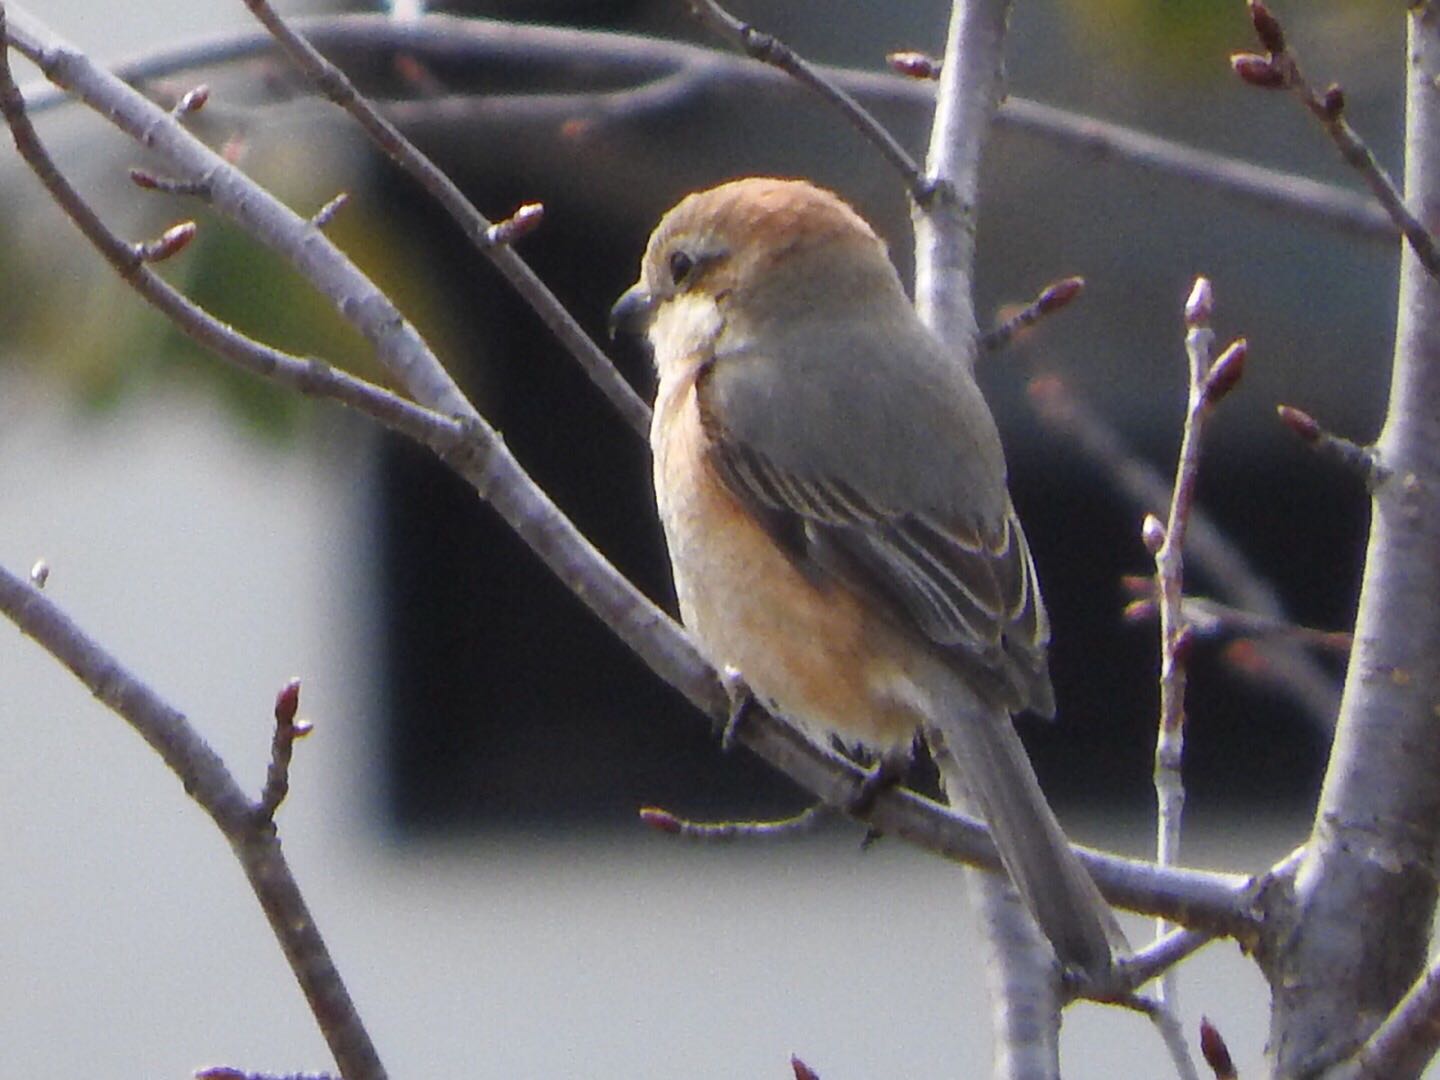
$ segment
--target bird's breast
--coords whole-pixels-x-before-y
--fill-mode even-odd
[[[661,381],[652,430],[657,505],[666,538],[682,620],[712,664],[737,670],[754,693],[815,734],[834,733],[847,742],[884,750],[909,743],[918,720],[914,665],[925,661],[864,600],[838,581],[817,579],[800,571],[741,502],[724,487],[712,469],[692,376]]]

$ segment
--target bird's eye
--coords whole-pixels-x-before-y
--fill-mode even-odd
[[[695,261],[689,254],[681,250],[674,250],[668,257],[668,268],[673,284],[677,286],[682,285],[694,269]]]

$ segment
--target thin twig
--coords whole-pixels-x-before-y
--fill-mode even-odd
[[[1328,431],[1311,415],[1293,406],[1282,404],[1277,406],[1277,414],[1282,422],[1310,448],[1323,457],[1338,464],[1347,471],[1359,477],[1372,493],[1389,475],[1374,445],[1361,445]]]
[[[1163,866],[1177,865],[1185,794],[1181,770],[1184,744],[1186,672],[1190,638],[1182,610],[1185,537],[1197,482],[1204,427],[1213,407],[1235,385],[1244,366],[1244,343],[1237,342],[1212,363],[1214,336],[1210,323],[1214,305],[1210,282],[1198,277],[1185,306],[1185,345],[1189,363],[1188,396],[1184,427],[1168,515],[1163,525],[1153,516],[1146,518],[1144,537],[1154,556],[1157,601],[1160,614],[1161,663],[1160,678],[1160,715],[1155,752],[1154,779],[1157,802],[1156,863]],[[1160,1001],[1175,1009],[1176,983],[1171,972],[1161,982]],[[1161,919],[1156,934],[1163,937],[1171,927]]]
[[[386,1073],[283,854],[274,825],[245,795],[224,764],[185,717],[99,645],[37,589],[0,566],[0,613],[72,671],[102,704],[127,721],[161,757],[193,799],[204,809],[231,845],[304,994],[340,1070],[348,1080],[384,1080]],[[7,118],[17,96],[4,53],[0,48],[0,101],[6,102]],[[0,27],[4,21],[4,5],[0,3]]]
[[[660,832],[688,839],[709,842],[731,842],[740,840],[771,839],[812,833],[822,824],[836,815],[836,811],[820,803],[790,817],[766,821],[748,821],[698,822],[682,818],[660,807],[644,807],[638,812],[642,823]]]
[[[574,56],[584,56],[599,85],[629,87],[613,93],[512,93],[499,102],[491,95],[454,94],[433,100],[384,102],[387,115],[417,119],[439,111],[469,125],[533,123],[546,129],[603,105],[607,115],[641,117],[647,109],[664,108],[716,89],[771,100],[795,86],[788,75],[707,49],[653,38],[432,14],[406,25],[377,14],[300,17],[290,20],[313,44],[332,55],[406,52],[422,60],[433,56],[460,70],[489,71],[498,61],[524,58],[526,70],[540,76],[551,70],[574,71]],[[996,127],[1027,134],[1094,160],[1113,162],[1229,194],[1238,200],[1379,241],[1398,235],[1388,216],[1368,197],[1302,176],[1267,168],[1014,95],[1001,104]],[[168,46],[115,65],[116,74],[135,84],[176,75],[195,69],[265,57],[276,50],[269,34],[233,31]],[[931,109],[933,91],[925,84],[872,72],[821,66],[819,71],[867,108]],[[67,104],[68,95],[46,84],[24,88],[33,113]],[[662,83],[668,92],[658,95],[649,92]]]
[[[53,81],[73,91],[100,115],[165,160],[166,166],[187,181],[205,181],[207,202],[300,271],[373,346],[381,363],[420,402],[451,415],[477,420],[478,413],[412,325],[381,290],[319,230],[200,141],[168,113],[89,60],[82,52],[58,40],[12,3],[6,35],[14,47],[34,63]]]
[[[1084,289],[1084,278],[1077,276],[1071,276],[1052,283],[1044,288],[1034,299],[983,334],[980,340],[980,351],[985,352],[997,351],[1009,343],[1017,333],[1035,324],[1045,317],[1061,310],[1072,302]]]
[[[1171,495],[1171,482],[1126,444],[1118,430],[1057,376],[1043,375],[1030,381],[1028,399],[1046,425],[1070,438],[1083,456],[1105,471],[1140,513],[1164,514]],[[1186,551],[1187,560],[1210,578],[1216,589],[1238,607],[1257,614],[1284,620],[1285,609],[1277,589],[1257,572],[1243,552],[1198,506],[1191,508]],[[1273,682],[1303,708],[1317,728],[1328,733],[1333,726],[1339,697],[1335,679],[1303,648],[1280,637],[1256,642],[1273,675]]]
[[[497,434],[481,422],[444,415],[317,361],[285,354],[243,337],[185,300],[135,259],[131,247],[114,238],[46,160],[30,162],[38,174],[57,182],[51,193],[123,277],[190,335],[227,360],[306,394],[331,397],[431,449],[485,498],[546,566],[646,663],[715,722],[728,717],[729,701],[713,669],[702,659],[682,630],[611,566],[522,470]],[[1247,878],[1191,869],[1158,871],[1149,863],[1076,849],[1107,898],[1119,906],[1224,934],[1248,932],[1252,918],[1242,907]],[[869,773],[811,741],[758,706],[752,712],[738,740],[827,804],[852,806],[868,790]],[[998,859],[980,822],[897,788],[879,793],[864,819],[873,828],[960,863],[998,868]],[[87,90],[102,115],[118,115],[129,107],[131,91],[117,82],[106,81]],[[236,196],[249,202],[263,193],[247,178],[239,178]],[[28,46],[41,55],[47,51],[31,33]],[[327,258],[343,258],[326,246],[320,254]]]
[[[1296,624],[1288,620],[1247,611],[1208,597],[1188,595],[1182,598],[1182,617],[1197,639],[1283,639],[1340,655],[1347,654],[1354,643],[1350,632],[1322,630]],[[1126,605],[1122,617],[1131,622],[1151,619],[1158,615],[1154,576],[1126,575],[1120,583],[1136,598]]]
[[[1123,984],[1132,991],[1137,990],[1147,982],[1161,975],[1214,939],[1213,935],[1191,929],[1175,929],[1165,934],[1119,963]]]
[[[1418,1075],[1440,1050],[1440,961],[1437,961],[1420,977],[1380,1026],[1376,1029],[1348,1063],[1333,1073],[1335,1080],[1386,1080],[1391,1077]]]
[[[405,137],[379,110],[359,93],[347,77],[278,15],[267,0],[244,0],[258,21],[272,34],[284,53],[312,82],[323,95],[353,116],[373,143],[417,181],[455,221],[469,241],[487,257],[532,308],[633,430],[644,437],[649,430],[650,410],[610,360],[532,269],[510,247],[510,238],[495,233],[495,224],[483,216],[453,181]]]
[[[1288,45],[1280,22],[1261,0],[1248,0],[1252,22],[1266,54],[1237,53],[1230,58],[1235,71],[1245,82],[1263,89],[1291,89],[1332,140],[1344,162],[1356,171],[1411,247],[1419,261],[1432,276],[1440,276],[1440,245],[1425,224],[1406,207],[1403,194],[1346,118],[1344,92],[1338,84],[1331,84],[1325,91],[1316,91],[1305,77],[1293,51]]]
[[[1004,47],[1011,0],[953,0],[926,161],[926,197],[911,201],[915,242],[915,305],[920,318],[961,362],[972,367],[980,347],[974,304],[975,225],[978,212],[980,164],[1002,93]],[[996,1080],[1058,1075],[1061,982],[1053,948],[1008,876],[966,875],[978,921],[989,994]],[[981,804],[944,744],[929,740],[949,803],[970,810]]]
[[[295,741],[311,733],[311,724],[297,719],[300,690],[300,679],[290,679],[277,695],[274,707],[275,723],[272,738],[271,757],[264,786],[256,808],[257,815],[267,821],[273,821],[276,812],[289,791],[289,773]]]
[[[809,88],[834,107],[878,150],[886,161],[899,172],[912,198],[917,204],[924,205],[935,195],[933,185],[919,165],[888,129],[824,71],[805,60],[778,38],[734,17],[714,0],[683,0],[692,13],[722,37],[733,42],[750,57],[775,67]]]
[[[1135,995],[1121,1003],[1149,1017],[1162,1039],[1177,1073],[1181,1080],[1200,1080],[1183,1031],[1173,1007],[1161,1000]]]

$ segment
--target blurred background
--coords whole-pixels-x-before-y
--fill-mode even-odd
[[[203,357],[107,274],[12,154],[0,161],[0,560],[14,572],[46,558],[52,597],[192,719],[252,788],[264,774],[273,693],[294,674],[316,735],[301,747],[281,826],[300,878],[394,1075],[463,1068],[479,1076],[784,1076],[795,1052],[828,1079],[978,1073],[989,1057],[979,977],[956,869],[887,842],[861,855],[857,830],[840,826],[805,842],[706,850],[645,833],[634,817],[648,803],[700,818],[793,812],[805,797],[746,754],[722,755],[706,722],[617,645],[462,486],[420,452],[333,408],[288,397]],[[1277,402],[1301,405],[1337,432],[1368,441],[1382,418],[1393,317],[1395,246],[1002,127],[987,162],[980,232],[979,310],[997,314],[1070,273],[1088,279],[1083,299],[982,366],[1055,625],[1056,724],[1020,723],[1056,807],[1080,838],[1143,854],[1152,816],[1155,625],[1124,621],[1123,575],[1147,573],[1137,508],[1066,430],[1036,411],[1035,380],[1083,406],[1138,459],[1168,474],[1178,442],[1185,374],[1179,308],[1197,272],[1214,279],[1219,335],[1251,340],[1247,379],[1217,415],[1206,452],[1200,501],[1299,623],[1347,629],[1353,613],[1367,507],[1359,484],[1309,457],[1273,418]],[[13,1074],[179,1076],[212,1061],[280,1072],[325,1067],[325,1050],[221,841],[142,743],[17,633],[0,634],[1,813],[9,872],[0,883],[0,1067]],[[901,186],[842,120],[802,93],[735,80],[638,107],[623,92],[667,72],[617,69],[604,42],[525,59],[337,41],[332,50],[494,219],[537,199],[547,220],[520,250],[593,333],[634,273],[649,225],[685,191],[749,172],[810,176],[844,193],[878,223],[908,273],[909,232]],[[216,88],[197,128],[303,213],[351,192],[330,233],[399,300],[528,468],[616,563],[662,603],[671,605],[643,447],[449,222],[268,56],[251,51],[226,66],[153,75],[146,88],[168,100],[202,80]],[[1253,46],[1243,3],[1037,0],[1016,8],[1008,62],[1011,92],[1359,190],[1296,103],[1235,81],[1227,53]],[[1301,840],[1323,767],[1341,661],[1310,657],[1298,694],[1276,680],[1296,662],[1222,635],[1196,649],[1187,755],[1189,858],[1199,865],[1258,870]],[[195,215],[200,239],[162,271],[212,310],[266,340],[372,373],[363,346],[290,271],[194,203],[138,191],[125,176],[144,156],[80,108],[39,116],[56,156],[124,236],[139,239]],[[1276,4],[1314,80],[1343,82],[1352,120],[1391,169],[1400,168],[1403,22],[1386,4]],[[754,2],[733,7],[817,60],[881,72],[886,51],[942,46],[944,4]],[[108,62],[250,31],[243,8],[172,0],[124,16],[89,0],[48,0],[43,16],[56,32]],[[1263,983],[1230,944],[1204,952],[1185,984],[1186,1027],[1208,1013],[1245,1067],[1264,1049]],[[465,7],[468,15],[705,39],[676,3],[522,1]],[[1160,1060],[1143,1020],[1084,1007],[1066,1020],[1068,1076],[1107,1076]],[[896,95],[875,107],[917,154],[925,147],[925,109]],[[646,358],[620,348],[616,359],[648,396]],[[1215,595],[1228,583],[1196,570],[1194,591]]]

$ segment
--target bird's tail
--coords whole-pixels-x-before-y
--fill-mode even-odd
[[[1111,970],[1115,955],[1128,953],[1129,946],[1110,907],[1071,848],[1045,797],[1010,717],[1003,710],[981,706],[960,715],[951,714],[928,734],[946,792],[965,791],[974,799],[987,822],[1002,863],[1042,932],[1050,941],[1060,962],[1095,982],[1103,982]]]

